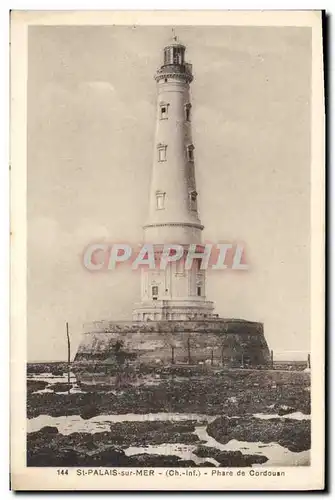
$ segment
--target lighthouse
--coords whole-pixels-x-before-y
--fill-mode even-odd
[[[195,173],[196,150],[192,140],[192,107],[190,91],[190,85],[193,80],[192,65],[185,60],[186,47],[174,37],[173,42],[165,47],[162,64],[155,74],[157,88],[156,121],[148,216],[144,229],[144,239],[146,243],[153,244],[158,260],[165,244],[176,244],[184,246],[184,254],[176,261],[171,263],[164,269],[149,269],[145,266],[141,270],[141,302],[133,308],[133,317],[134,321],[175,320],[199,320],[213,317],[213,303],[206,300],[206,281],[205,270],[201,268],[201,254],[204,249],[201,236],[204,228],[199,219]],[[185,269],[186,252],[193,243],[195,251],[191,269]]]
[[[85,333],[78,350],[73,367],[78,379],[91,381],[99,370],[104,374],[109,374],[112,360],[120,367],[120,346],[122,346],[122,359],[127,361],[127,373],[138,373],[139,367],[184,364],[193,365],[210,363],[210,366],[239,367],[267,365],[270,361],[270,354],[265,337],[262,323],[233,318],[222,318],[213,313],[214,303],[206,299],[206,270],[201,265],[206,246],[202,244],[203,227],[198,212],[198,196],[195,174],[196,146],[192,139],[192,108],[190,85],[193,80],[192,66],[185,60],[185,47],[175,37],[171,43],[165,47],[162,63],[155,75],[157,90],[156,117],[150,190],[147,217],[143,227],[144,243],[155,252],[156,262],[162,262],[166,247],[179,249],[178,259],[169,259],[166,266],[141,266],[141,291],[140,300],[132,309],[132,321],[119,321],[112,319],[93,321],[84,326]],[[192,254],[192,266],[188,260]],[[100,374],[97,383],[101,383]]]

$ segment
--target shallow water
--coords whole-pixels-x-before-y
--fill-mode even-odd
[[[194,414],[163,413],[149,414],[100,415],[87,420],[82,419],[79,415],[54,417],[47,415],[41,415],[28,421],[28,432],[37,431],[45,426],[55,426],[61,434],[68,435],[74,432],[87,432],[91,433],[106,432],[110,431],[110,423],[119,422],[152,421],[172,421],[177,422],[188,420],[194,420],[198,423],[194,432],[205,445],[224,451],[240,451],[244,454],[250,454],[265,455],[269,460],[263,464],[267,466],[282,465],[288,466],[299,465],[307,465],[309,461],[309,451],[294,453],[276,443],[266,443],[258,442],[254,443],[232,440],[225,444],[220,443],[207,434],[206,425],[218,417],[213,416]],[[126,455],[132,455],[142,453],[165,455],[175,455],[185,460],[192,460],[198,464],[208,461],[215,465],[219,464],[212,458],[197,457],[194,452],[198,445],[194,444],[190,445],[165,443],[165,444],[138,447],[132,446],[125,449]],[[276,416],[270,418],[278,418]]]
[[[29,374],[26,380],[40,381],[47,382],[48,386],[43,389],[35,391],[31,394],[55,393],[61,395],[66,395],[70,393],[67,391],[59,391],[57,392],[53,390],[52,386],[57,383],[68,383],[68,376],[66,372],[61,376],[55,376],[50,373],[42,373],[40,374]],[[86,393],[86,391],[82,391],[80,387],[78,386],[76,376],[70,371],[70,383],[71,385],[70,394],[79,393]]]
[[[278,418],[282,419],[303,420],[310,420],[310,415],[303,414],[302,412],[295,412],[293,413],[281,415],[275,414],[263,414],[259,413],[253,414],[254,417],[265,420],[278,419]]]
[[[94,433],[110,431],[110,423],[120,422],[153,421],[169,421],[178,422],[188,420],[193,420],[197,422],[194,433],[202,440],[204,445],[224,451],[240,451],[244,454],[253,455],[264,455],[269,459],[262,466],[278,466],[309,465],[310,451],[296,453],[292,452],[276,443],[246,442],[232,440],[225,444],[220,443],[207,434],[206,426],[220,415],[214,415],[159,412],[161,413],[136,414],[132,413],[112,415],[101,415],[85,420],[78,415],[62,416],[55,417],[48,415],[40,415],[27,421],[27,432],[35,432],[46,426],[55,426],[61,434],[66,435],[76,432],[83,432]],[[216,466],[220,464],[212,457],[199,457],[194,454],[198,444],[187,445],[179,443],[167,443],[163,444],[138,447],[134,446],[126,448],[125,452],[128,456],[142,453],[164,455],[175,455],[184,460],[191,460],[198,464],[209,462]],[[65,395],[69,392],[55,392],[52,387],[54,383],[67,383],[67,372],[60,376],[55,376],[50,373],[30,374],[28,380],[44,381],[49,384],[45,389],[33,392],[35,394],[52,393]],[[300,412],[296,412],[285,415],[254,413],[255,418],[270,420],[277,418],[284,419],[301,420],[310,419],[310,415],[306,415]],[[77,384],[75,375],[70,373],[71,393],[84,393]],[[236,398],[230,397],[231,403]],[[157,382],[152,380],[153,385]]]
[[[297,453],[291,452],[285,448],[276,443],[265,444],[260,442],[254,443],[232,440],[225,444],[220,443],[206,433],[206,426],[198,426],[194,432],[201,440],[205,441],[204,445],[218,449],[222,451],[241,451],[241,453],[251,455],[265,455],[269,460],[262,465],[267,466],[275,466],[284,465],[286,466],[309,465],[309,451]],[[210,462],[217,466],[221,464],[211,457],[199,457],[193,453],[198,445],[172,444],[165,444],[143,447],[130,447],[125,450],[127,456],[143,453],[165,455],[175,455],[185,460],[193,460],[197,465],[206,462]]]
[[[167,444],[156,445],[152,445],[145,447],[130,447],[124,450],[126,455],[129,456],[139,454],[174,455],[179,457],[184,460],[191,460],[199,465],[206,462],[209,462],[213,464],[213,466],[218,466],[221,464],[211,457],[199,457],[193,453],[197,447],[193,445],[178,444],[165,443]]]
[[[45,426],[55,426],[61,434],[67,435],[76,432],[87,432],[92,433],[110,431],[110,423],[122,422],[151,421],[169,421],[178,422],[188,420],[194,420],[198,422],[211,422],[218,416],[212,416],[193,414],[165,413],[164,412],[152,414],[127,414],[105,415],[99,415],[87,420],[82,419],[80,415],[60,416],[55,417],[48,415],[42,415],[28,420],[27,432],[34,432],[39,430]]]
[[[263,464],[264,466],[283,465],[304,465],[308,463],[309,459],[309,451],[306,451],[298,453],[292,452],[278,444],[277,443],[247,442],[232,440],[225,444],[220,443],[212,437],[208,435],[206,427],[199,427],[195,432],[199,438],[206,441],[206,446],[213,447],[223,451],[240,451],[244,454],[259,455],[265,455],[269,460]]]
[[[62,375],[54,375],[51,373],[42,373],[40,374],[29,374],[27,378],[28,380],[43,381],[44,381],[50,384],[57,383],[67,383],[68,378],[67,377],[67,372]],[[70,373],[70,382],[76,383],[76,379],[75,375],[71,372]]]

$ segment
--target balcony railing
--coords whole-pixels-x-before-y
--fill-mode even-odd
[[[185,63],[181,65],[177,64],[168,64],[164,65],[157,71],[157,75],[167,73],[173,73],[186,74],[192,76],[192,64],[188,63]]]

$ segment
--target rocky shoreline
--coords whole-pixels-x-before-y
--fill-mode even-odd
[[[239,416],[257,413],[275,413],[289,407],[291,412],[300,411],[305,414],[310,414],[310,394],[309,389],[310,383],[308,379],[299,384],[295,383],[293,374],[292,380],[273,380],[273,375],[268,376],[266,372],[251,373],[238,373],[215,377],[211,376],[157,380],[155,384],[148,385],[144,379],[141,385],[130,385],[126,387],[103,387],[89,386],[95,390],[85,391],[85,384],[80,384],[81,393],[62,394],[48,393],[38,394],[37,390],[46,388],[65,392],[68,384],[53,384],[49,386],[47,382],[28,380],[28,388],[27,415],[29,419],[46,413],[52,416],[71,415],[79,414],[84,418],[90,418],[103,414],[149,413],[166,412],[193,413],[213,415]]]
[[[36,467],[49,466],[86,466],[97,467],[102,466],[157,467],[173,466],[177,467],[216,466],[208,460],[212,458],[222,466],[229,467],[245,467],[266,462],[268,458],[258,455],[245,455],[238,451],[222,451],[202,445],[198,437],[190,432],[194,427],[194,422],[187,421],[182,423],[166,422],[127,422],[120,424],[112,424],[110,432],[91,433],[75,432],[66,436],[59,433],[56,427],[47,426],[36,432],[29,433],[27,440],[27,465]],[[131,446],[141,446],[167,443],[189,443],[198,445],[194,454],[208,459],[197,465],[193,460],[183,460],[175,455],[165,455],[141,453],[127,456],[124,450]]]
[[[266,456],[256,455],[243,454],[239,451],[224,451],[211,447],[200,445],[194,452],[197,456],[202,457],[210,457],[214,459],[219,462],[221,466],[230,467],[249,467],[253,465],[266,463],[268,459]]]
[[[200,423],[190,420],[180,422],[166,421],[133,421],[111,423],[108,431],[94,432],[75,432],[65,435],[61,434],[56,427],[47,426],[35,432],[29,432],[27,439],[27,466],[140,466],[172,466],[198,466],[193,460],[181,460],[179,456],[143,453],[127,456],[125,450],[130,447],[143,448],[166,444],[195,445],[194,455],[208,460],[213,459],[221,466],[230,467],[248,467],[265,463],[268,459],[265,455],[245,454],[239,451],[221,450],[211,446],[206,446],[196,433],[196,427]],[[295,452],[308,450],[310,446],[310,420],[294,421],[283,419],[262,420],[252,417],[233,418],[219,417],[207,425],[207,433],[219,443],[225,444],[233,439],[250,442],[277,443]]]
[[[268,461],[265,449],[263,456],[260,447],[274,442],[291,452],[302,452],[310,449],[310,421],[307,417],[310,413],[310,380],[307,374],[282,372],[250,371],[231,371],[210,376],[183,377],[179,376],[167,378],[147,376],[124,386],[88,384],[81,382],[75,391],[68,393],[66,378],[48,376],[41,380],[35,375],[27,380],[27,418],[31,419],[45,415],[55,418],[78,417],[87,421],[101,416],[103,431],[95,432],[74,432],[63,435],[51,424],[27,435],[27,466],[71,466],[184,467],[208,466],[229,467],[247,467],[264,464]],[[173,421],[145,420],[145,415],[151,413],[194,415],[207,415],[208,421],[193,420]],[[232,440],[260,444],[255,454],[246,454],[239,451],[221,450],[219,444],[223,446]],[[103,422],[103,415],[143,415],[143,420],[114,422]],[[203,426],[208,436],[216,441],[217,447],[200,439],[196,432],[197,426]],[[192,448],[191,460],[186,460],[188,455],[177,456],[178,445]],[[159,454],[160,446],[165,445],[175,453]],[[289,418],[294,412],[299,412],[301,420]],[[130,447],[134,448],[134,452],[128,456],[126,450]]]
[[[311,446],[311,424],[310,420],[303,420],[299,421],[286,418],[281,419],[277,418],[263,420],[263,419],[252,417],[243,417],[231,419],[223,416],[216,419],[207,426],[207,433],[220,443],[225,444],[234,439],[238,441],[255,442],[270,443],[275,442],[293,452],[299,452],[309,450]]]

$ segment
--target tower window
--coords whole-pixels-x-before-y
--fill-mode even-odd
[[[163,192],[156,192],[156,208],[157,210],[161,210],[165,208],[165,193]]]
[[[173,50],[173,64],[182,65],[183,63],[183,49],[180,47],[174,47]]]
[[[162,162],[166,161],[167,157],[167,146],[162,144],[160,144],[157,146],[158,154],[158,162]]]
[[[201,288],[199,285],[197,288],[197,296],[201,296]]]
[[[173,52],[171,47],[166,47],[164,50],[164,63],[165,65],[172,64],[173,62]]]
[[[195,191],[193,191],[189,193],[190,207],[190,209],[196,211],[197,209],[197,192]]]
[[[158,286],[152,286],[152,296],[154,300],[157,300],[158,294]]]
[[[194,147],[193,145],[189,145],[188,147],[187,145],[187,160],[191,162],[195,161],[194,160]]]
[[[185,105],[185,117],[186,121],[190,122],[191,120],[191,107],[192,107],[190,103],[189,103]]]
[[[161,103],[160,106],[160,118],[161,120],[169,118],[168,117],[168,110],[169,104],[163,103]]]

